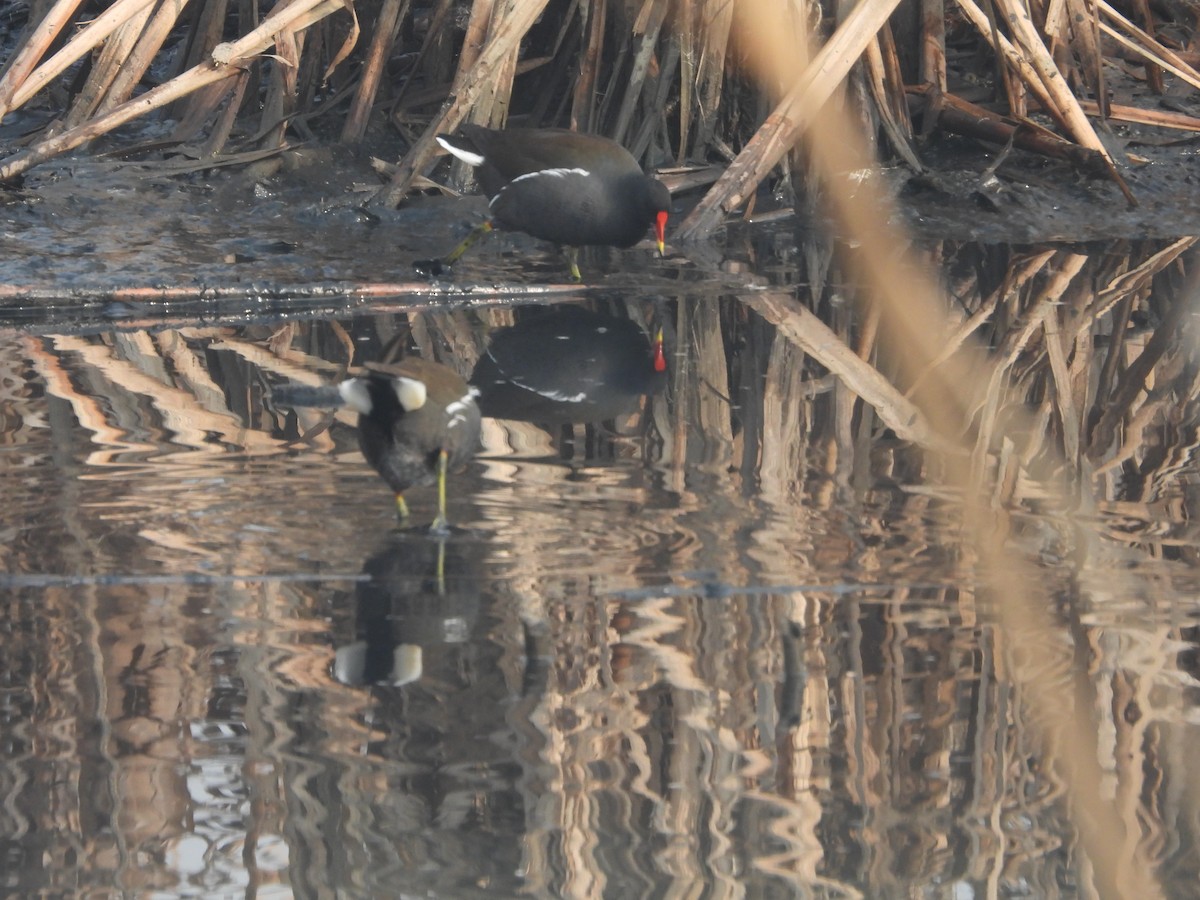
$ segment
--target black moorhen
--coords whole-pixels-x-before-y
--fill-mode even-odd
[[[398,512],[402,518],[409,514],[402,493],[410,487],[436,482],[438,486],[438,514],[431,526],[431,531],[446,531],[446,474],[449,467],[463,463],[475,453],[480,433],[481,415],[475,399],[477,392],[447,366],[417,358],[411,358],[392,364],[368,363],[363,374],[342,382],[337,388],[348,406],[358,411],[358,441],[365,458],[395,492]]]
[[[398,514],[405,519],[409,513],[402,493],[409,488],[436,482],[438,486],[438,512],[430,531],[446,531],[446,475],[449,467],[463,463],[476,452],[482,419],[476,401],[477,392],[449,367],[414,357],[393,363],[369,363],[335,387],[283,385],[272,391],[278,405],[303,406],[335,406],[344,404],[358,412],[358,442],[364,457],[395,492]]]
[[[666,366],[660,329],[653,343],[633,321],[573,307],[564,308],[523,319],[513,326],[495,331],[469,380],[480,391],[479,406],[485,416],[543,423],[591,423],[607,421],[635,410],[641,396],[654,393],[666,383]]]
[[[670,193],[660,181],[644,173],[632,155],[619,144],[607,138],[559,129],[523,129],[497,130],[469,124],[461,126],[458,135],[438,135],[437,140],[447,151],[477,169],[480,185],[490,201],[491,220],[478,227],[442,263],[451,266],[479,236],[491,230],[493,223],[565,246],[574,281],[581,281],[577,260],[578,247],[591,245],[634,246],[653,225],[660,257],[665,251],[664,231],[670,207]]]

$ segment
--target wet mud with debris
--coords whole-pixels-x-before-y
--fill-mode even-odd
[[[413,262],[447,253],[487,212],[483,198],[419,194],[398,210],[379,209],[367,202],[380,183],[367,151],[327,145],[293,149],[250,166],[202,169],[194,159],[123,160],[101,155],[59,159],[33,170],[19,185],[0,186],[0,283],[6,292],[0,312],[28,311],[30,298],[44,303],[48,295],[77,300],[134,287],[246,289],[247,294],[323,284],[336,292],[346,284],[419,282]],[[1164,238],[1200,233],[1200,179],[1195,158],[1200,138],[1145,128],[1123,134],[1124,145],[1147,161],[1124,173],[1139,203],[1131,207],[1111,181],[1075,172],[1068,165],[1012,150],[996,165],[998,151],[958,137],[933,141],[922,150],[923,173],[894,163],[879,170],[897,204],[899,223],[920,239],[975,240],[988,243]],[[562,259],[553,247],[519,234],[497,233],[474,249],[447,280],[463,284],[553,283],[566,281]],[[592,250],[593,269],[646,286],[647,282],[712,277],[723,253],[672,245],[668,261],[651,260],[648,242],[638,251]],[[804,214],[799,218],[776,214],[772,243],[788,243],[792,230],[821,231],[827,224]],[[675,221],[699,197],[677,196]],[[765,190],[757,212],[769,208],[770,190]]]

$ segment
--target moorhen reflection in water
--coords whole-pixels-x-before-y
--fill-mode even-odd
[[[658,392],[665,384],[667,376],[661,329],[653,341],[631,320],[569,306],[521,319],[516,325],[494,331],[488,347],[475,366],[470,382],[479,392],[478,404],[484,416],[541,423],[594,423],[610,420],[637,410],[641,397]]]
[[[368,578],[358,585],[355,596],[354,640],[336,648],[332,675],[341,683],[352,685],[386,684],[399,686],[419,680],[429,662],[428,654],[440,648],[465,644],[470,637],[480,610],[482,581],[477,557],[480,545],[461,538],[408,535],[391,535],[385,547],[365,561],[362,572]]]
[[[406,518],[409,512],[402,493],[409,488],[434,483],[438,485],[438,512],[430,530],[443,531],[448,528],[446,513],[446,482],[448,469],[466,462],[476,452],[480,431],[480,411],[476,403],[476,391],[449,367],[415,357],[396,362],[370,363],[336,386],[317,388],[286,384],[272,392],[279,405],[332,406],[345,404],[359,413],[357,425],[359,446],[365,458],[394,491],[399,517]]]
[[[598,245],[628,248],[639,242],[653,225],[659,256],[665,253],[665,227],[671,203],[670,192],[660,181],[644,173],[634,157],[621,145],[607,138],[559,129],[492,129],[466,124],[454,135],[438,135],[437,140],[445,150],[477,169],[481,189],[489,198],[490,220],[477,228],[443,260],[418,265],[438,273],[458,260],[471,244],[496,224],[565,247],[573,280],[581,281],[577,260],[578,247]]]

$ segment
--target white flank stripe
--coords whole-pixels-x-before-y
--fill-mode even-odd
[[[574,403],[581,402],[587,398],[586,393],[580,393],[576,395],[569,395],[564,393],[548,391],[541,394],[549,399],[561,402]]]
[[[484,161],[483,155],[469,151],[452,144],[440,136],[435,139],[445,150],[464,162],[474,167],[482,165]]]
[[[355,378],[341,382],[338,386],[338,392],[346,404],[351,408],[363,415],[369,414],[373,406],[368,388],[362,379]]]
[[[545,176],[564,178],[570,175],[578,175],[586,177],[590,174],[587,170],[580,168],[549,168],[524,174],[517,177],[511,180],[510,184],[515,184],[521,181],[535,178]]]

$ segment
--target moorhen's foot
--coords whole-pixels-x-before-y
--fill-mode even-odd
[[[417,274],[429,278],[440,278],[450,274],[453,268],[451,264],[440,258],[433,259],[424,259],[413,261],[413,267]]]

